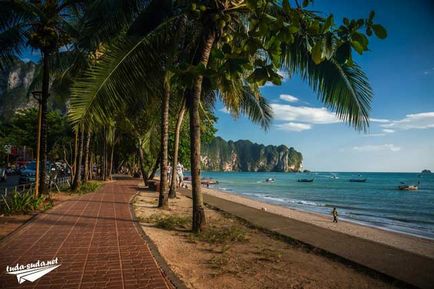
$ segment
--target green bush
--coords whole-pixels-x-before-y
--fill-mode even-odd
[[[190,218],[189,216],[179,215],[174,214],[174,215],[153,214],[148,217],[142,218],[141,221],[148,223],[155,224],[156,227],[168,230],[172,230],[178,228],[187,228],[190,223]]]
[[[52,207],[52,200],[46,195],[41,195],[35,198],[33,192],[29,191],[20,193],[21,192],[14,191],[12,194],[1,197],[0,204],[0,212],[7,215],[14,214],[28,214],[33,212],[39,209],[41,210],[45,210]]]

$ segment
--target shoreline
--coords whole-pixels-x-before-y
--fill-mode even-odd
[[[427,240],[434,241],[434,237],[430,237],[412,233],[398,230],[382,226],[377,226],[373,224],[367,222],[359,221],[339,216],[339,222],[345,222],[357,225],[371,228],[381,230],[379,231],[384,231],[398,234]],[[304,210],[302,208],[292,207],[287,207],[282,204],[277,204],[269,203],[259,198],[250,197],[246,195],[233,191],[232,192],[218,189],[219,188],[206,188],[231,195],[232,193],[237,196],[262,203],[265,205],[269,205],[276,206],[296,211],[302,213],[311,214],[331,220],[332,217],[327,217],[329,215],[314,211]]]
[[[423,236],[414,235],[365,224],[351,221],[353,220],[342,219],[336,224],[332,222],[331,218],[319,213],[304,211],[299,209],[286,207],[261,201],[236,193],[230,193],[213,188],[209,188],[201,187],[204,193],[215,197],[227,200],[260,210],[266,209],[267,212],[279,215],[294,220],[303,222],[333,231],[346,234],[355,237],[383,244],[420,255],[429,257],[434,259],[434,240]]]

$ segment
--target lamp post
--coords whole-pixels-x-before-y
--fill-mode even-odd
[[[40,154],[41,136],[41,132],[42,112],[42,91],[32,91],[32,95],[38,102],[38,117],[37,138],[36,159],[36,164],[35,185],[35,190],[34,195],[36,199],[39,195],[39,184],[40,164]]]

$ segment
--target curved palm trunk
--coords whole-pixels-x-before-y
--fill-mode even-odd
[[[86,140],[86,144],[84,152],[85,156],[84,157],[84,179],[83,181],[84,183],[88,181],[89,177],[89,173],[90,155],[90,149],[91,131],[89,127]]]
[[[160,162],[161,157],[160,154],[157,158],[156,162],[155,163],[149,176],[148,175],[148,180],[153,180],[155,176],[157,170]]]
[[[185,100],[184,100],[179,111],[175,129],[174,151],[173,152],[173,170],[171,178],[171,184],[169,192],[169,198],[175,198],[176,196],[176,173],[174,169],[178,163],[178,157],[179,141],[180,133],[183,121],[184,116],[186,109],[185,104]]]
[[[75,191],[79,190],[81,185],[81,171],[83,156],[84,136],[84,128],[82,127],[78,129],[80,130],[79,134],[78,147],[78,151],[76,163],[76,171],[74,181],[72,186],[72,190]]]
[[[103,138],[103,145],[102,162],[102,178],[105,182],[107,179],[107,135],[106,128],[104,125]]]
[[[108,175],[109,173],[109,180],[112,180],[113,169],[114,155],[114,147],[115,149],[114,136],[113,138],[113,142],[111,146],[111,152],[110,157],[109,170]]]
[[[168,161],[168,131],[169,111],[170,93],[169,80],[165,78],[164,85],[164,89],[162,103],[161,126],[161,144],[160,176],[160,190],[158,208],[168,208],[168,196],[167,191],[168,183],[167,185]]]
[[[47,128],[46,121],[48,105],[49,89],[49,77],[50,72],[49,63],[49,52],[43,52],[43,74],[42,85],[41,108],[41,122],[40,153],[40,160],[39,169],[40,173],[39,180],[39,193],[43,194],[47,193],[46,178],[47,149]]]
[[[142,174],[143,181],[145,186],[148,180],[147,178],[148,176],[145,170],[144,165],[144,158],[143,149],[141,143],[141,141],[138,141],[139,146],[138,147],[138,152],[139,160],[140,170]]]
[[[206,223],[202,192],[201,191],[200,170],[200,162],[201,146],[200,123],[199,109],[202,90],[203,75],[198,75],[194,81],[193,88],[193,92],[190,96],[190,130],[191,138],[190,142],[191,156],[191,166],[192,188],[193,212],[192,229],[196,234],[202,230]],[[199,62],[206,67],[208,63],[209,58],[215,39],[215,34],[212,30],[207,32],[203,40]]]

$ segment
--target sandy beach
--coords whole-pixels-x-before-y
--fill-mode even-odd
[[[201,236],[196,236],[190,232],[191,206],[192,202],[190,198],[180,195],[175,199],[170,199],[170,210],[162,210],[157,208],[158,194],[154,192],[142,191],[135,198],[133,202],[134,211],[144,232],[153,242],[171,269],[188,288],[201,289],[225,289],[256,288],[260,289],[297,288],[401,288],[391,280],[385,280],[376,274],[367,274],[337,260],[323,256],[303,246],[289,243],[257,229],[249,227],[232,216],[210,208],[205,208],[207,219],[207,227]],[[172,227],[168,224],[174,224],[176,219],[179,224]],[[156,223],[159,218],[160,226]]]
[[[268,212],[287,217],[291,219],[308,223],[324,228],[357,237],[384,244],[421,255],[434,258],[434,240],[389,231],[341,220],[337,224],[332,222],[331,216],[329,217],[319,214],[301,211],[276,205],[266,203],[251,199],[246,197],[209,188],[203,188],[203,193],[242,204],[257,209],[266,209]]]

